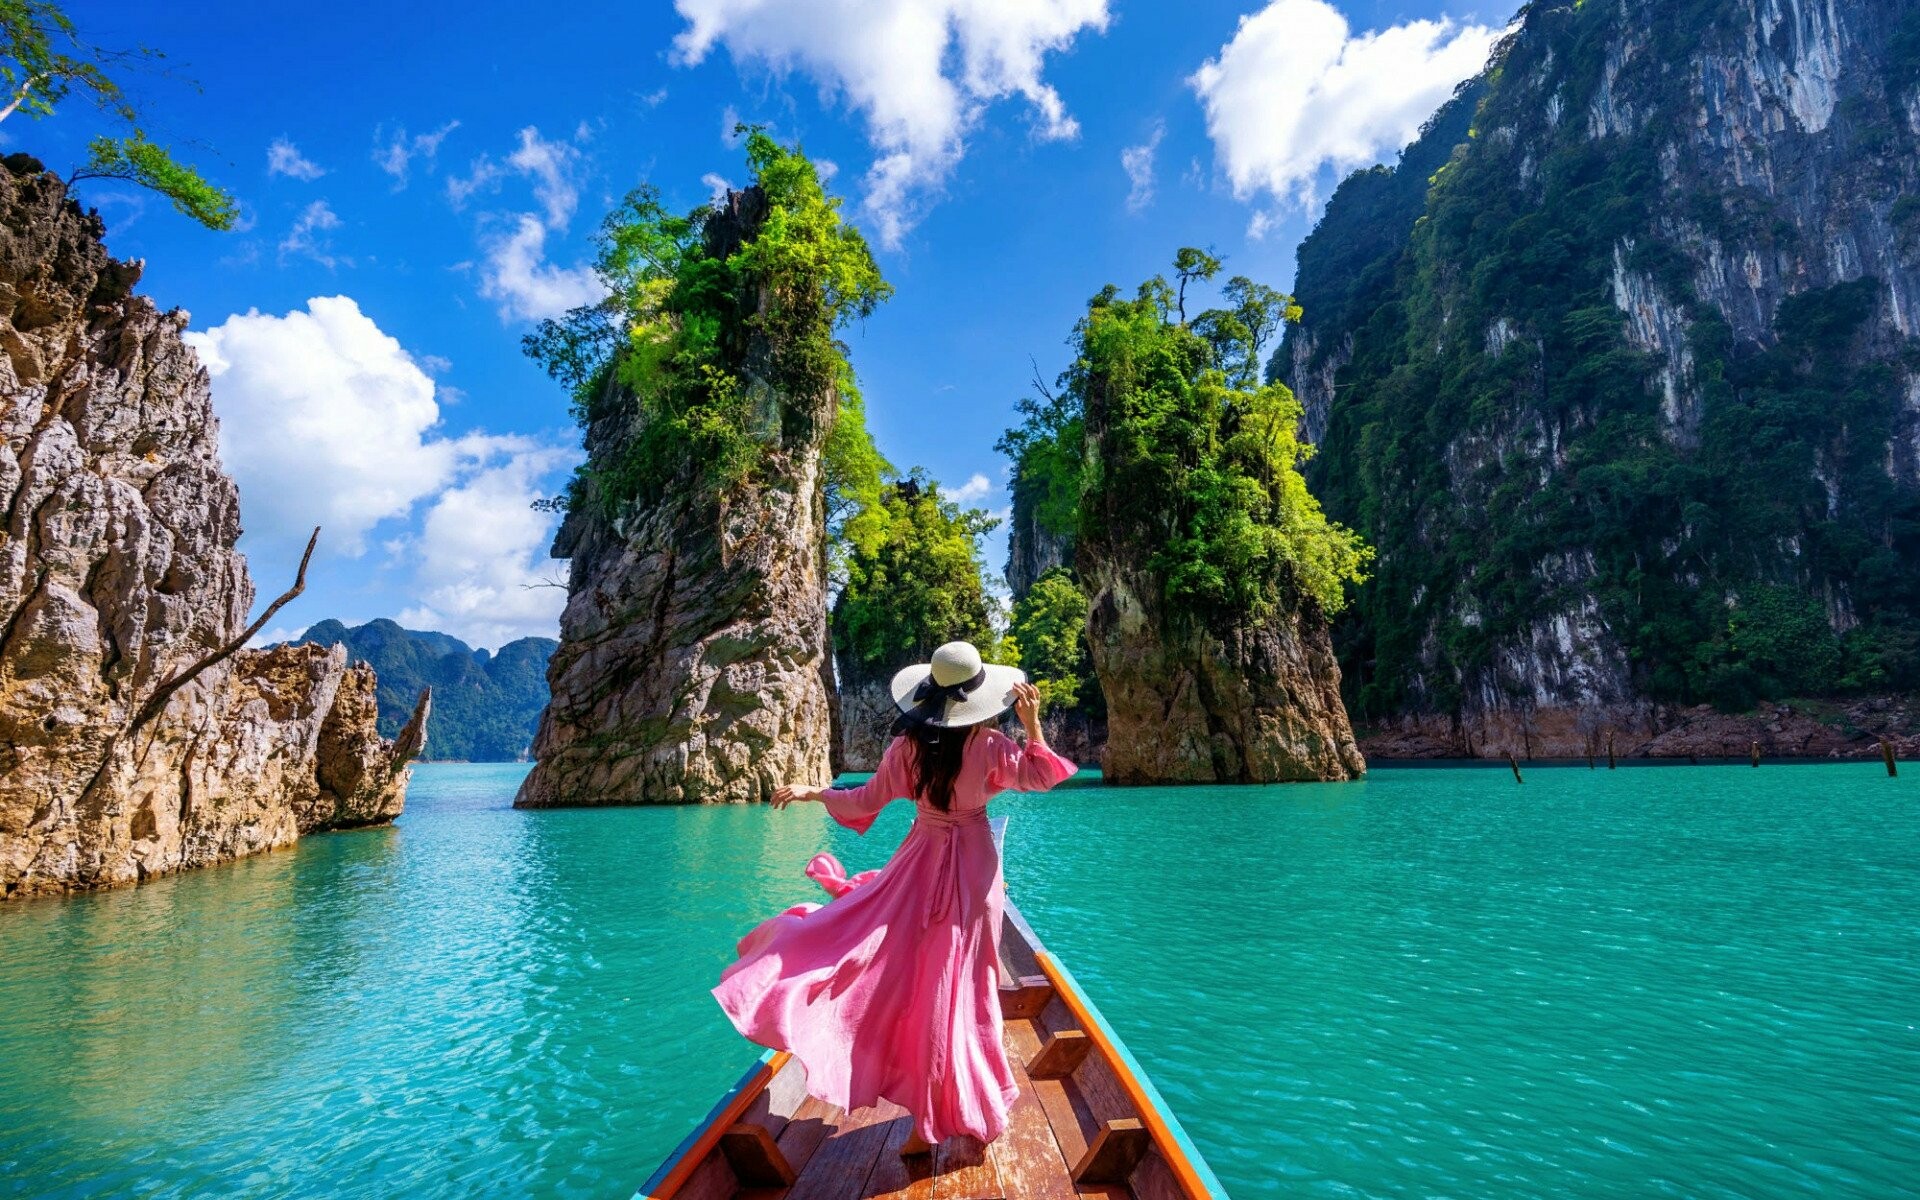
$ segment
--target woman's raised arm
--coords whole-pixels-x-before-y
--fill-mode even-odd
[[[1025,731],[1026,743],[1024,749],[1011,739],[997,733],[992,734],[992,751],[995,757],[989,772],[988,782],[991,790],[1046,791],[1076,772],[1077,765],[1052,751],[1046,743],[1039,716],[1040,700],[1038,690],[1031,683],[1014,684],[1015,703],[1014,710]]]

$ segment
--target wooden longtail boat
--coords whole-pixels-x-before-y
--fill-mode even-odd
[[[1004,1134],[987,1147],[968,1137],[949,1138],[929,1155],[900,1156],[913,1124],[903,1110],[887,1102],[849,1113],[807,1095],[804,1067],[786,1052],[766,1051],[640,1188],[640,1200],[1080,1200],[1227,1200],[1224,1190],[1153,1085],[1063,965],[1051,955],[1009,899],[999,949],[1004,1040],[1021,1091]],[[992,821],[996,844],[1004,837],[1005,817]]]

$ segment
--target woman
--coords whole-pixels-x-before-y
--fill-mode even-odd
[[[849,879],[831,855],[816,856],[806,872],[838,899],[824,907],[802,903],[749,932],[713,994],[740,1032],[755,1043],[792,1052],[806,1068],[809,1092],[849,1112],[888,1099],[915,1117],[915,1134],[902,1153],[918,1153],[956,1133],[991,1141],[1003,1131],[1016,1088],[1003,1046],[995,974],[1003,900],[997,856],[984,806],[1000,790],[1046,791],[1077,768],[1047,748],[1039,722],[1039,695],[1017,668],[984,664],[973,645],[958,641],[939,647],[929,663],[901,670],[890,687],[901,717],[874,776],[847,790],[789,784],[775,792],[774,806],[818,800],[839,823],[864,834],[882,808],[899,797],[916,804],[914,826],[885,868]],[[1025,730],[1025,748],[990,726],[1011,704]]]

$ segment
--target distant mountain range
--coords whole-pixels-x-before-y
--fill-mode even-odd
[[[546,665],[558,642],[551,638],[528,637],[507,644],[491,654],[441,632],[407,630],[391,620],[378,619],[353,628],[330,618],[314,625],[295,641],[326,645],[345,644],[352,661],[370,663],[378,674],[378,726],[384,736],[392,737],[406,721],[422,687],[434,689],[425,758],[476,761],[517,761],[525,758],[548,695]]]

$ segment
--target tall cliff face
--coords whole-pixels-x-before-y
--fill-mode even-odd
[[[1376,575],[1340,632],[1351,700],[1360,719],[1391,729],[1409,752],[1582,753],[1615,734],[1623,749],[1652,743],[1684,705],[1920,687],[1920,200],[1920,11],[1902,0],[1589,0],[1531,4],[1487,74],[1437,117],[1396,170],[1365,173],[1345,183],[1301,253],[1297,292],[1307,312],[1274,364],[1301,397],[1319,453],[1308,474],[1333,516],[1354,525],[1379,548]]]
[[[764,371],[771,351],[756,331],[740,370],[764,417],[758,429],[765,456],[755,484],[735,495],[689,486],[610,516],[594,508],[576,508],[562,526],[552,553],[570,560],[569,600],[561,618],[561,642],[548,667],[551,699],[533,743],[536,765],[515,800],[521,806],[758,801],[786,781],[828,778],[831,747],[821,453],[839,403],[832,387],[807,396],[777,394]],[[610,395],[585,433],[589,465],[614,459],[647,418],[630,396]],[[726,210],[706,224],[707,243],[718,260],[755,236],[767,209],[758,188],[728,194]]]
[[[255,590],[237,551],[240,514],[236,488],[220,467],[207,375],[180,336],[187,319],[132,293],[140,268],[108,257],[99,220],[70,202],[61,182],[21,155],[0,164],[0,628],[0,894],[8,898],[127,883],[289,844],[302,832],[388,820],[405,802],[406,760],[373,731],[371,672],[349,669],[344,652],[304,646],[236,654],[195,675],[143,724],[136,717],[160,687],[242,633]]]
[[[1011,486],[1012,500],[1008,531],[1008,557],[1005,569],[1005,579],[1010,592],[1016,600],[1025,595],[1045,571],[1061,567],[1071,568],[1075,562],[1073,540],[1071,535],[1054,531],[1041,518],[1039,493],[1043,486],[1016,469]]]
[[[1296,608],[1264,621],[1237,623],[1220,631],[1170,612],[1158,598],[1161,580],[1135,563],[1090,547],[1082,562],[1093,603],[1087,637],[1107,703],[1107,736],[1102,764],[1104,779],[1115,784],[1322,781],[1356,778],[1366,769],[1344,710],[1327,624],[1311,607]]]

